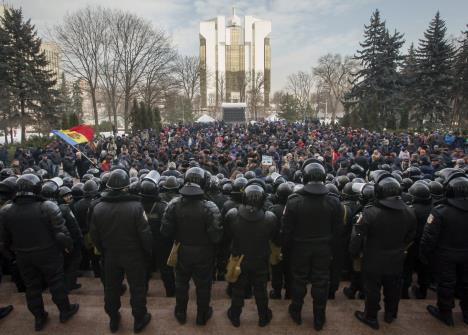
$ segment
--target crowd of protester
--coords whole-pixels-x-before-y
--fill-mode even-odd
[[[159,270],[167,296],[176,298],[175,317],[183,325],[187,319],[188,283],[192,277],[197,288],[197,325],[205,325],[213,313],[210,304],[211,280],[228,280],[227,292],[232,299],[227,318],[238,328],[244,297],[255,296],[259,315],[259,326],[266,326],[273,317],[267,299],[291,299],[289,314],[295,323],[302,323],[301,311],[307,283],[311,282],[314,305],[314,328],[319,331],[324,326],[326,300],[334,299],[342,280],[350,281],[343,291],[345,297],[366,299],[364,312],[355,312],[356,319],[375,329],[379,328],[377,317],[382,285],[385,297],[385,322],[392,323],[397,317],[399,299],[426,299],[428,289],[435,288],[438,296],[438,306],[428,305],[429,313],[447,325],[454,325],[452,312],[455,295],[460,296],[464,322],[468,324],[468,246],[466,242],[468,206],[468,136],[450,132],[429,131],[418,133],[379,132],[311,123],[268,122],[239,125],[219,123],[165,126],[161,131],[145,130],[129,135],[97,136],[93,142],[73,148],[60,140],[53,140],[44,148],[18,147],[11,158],[4,147],[0,147],[0,195],[3,207],[0,211],[0,249],[4,271],[10,274],[19,291],[25,291],[29,309],[35,318],[35,330],[43,330],[48,320],[41,296],[44,285],[48,287],[60,311],[60,321],[65,322],[78,312],[79,305],[70,303],[67,293],[81,288],[79,273],[90,270],[102,280],[105,290],[105,311],[110,316],[110,332],[118,331],[120,321],[120,296],[127,289],[122,280],[125,273],[130,288],[135,332],[141,332],[152,318],[145,305],[150,272]],[[47,220],[50,229],[45,234],[34,220]],[[13,307],[0,308],[0,317],[6,316]],[[28,237],[37,228],[38,241]],[[266,291],[267,281],[271,281],[271,292]],[[179,257],[170,264],[175,252]],[[49,245],[55,239],[59,247]],[[30,250],[41,251],[31,256]]]

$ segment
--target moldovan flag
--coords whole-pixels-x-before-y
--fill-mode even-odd
[[[87,125],[81,124],[65,130],[52,130],[53,134],[58,136],[64,140],[64,141],[73,146],[84,143],[91,142],[93,138],[94,134],[93,128]]]

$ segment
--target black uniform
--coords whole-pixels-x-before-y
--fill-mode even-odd
[[[442,318],[451,317],[454,306],[454,298],[455,288],[457,281],[457,272],[460,289],[460,306],[467,321],[468,319],[468,246],[467,242],[468,230],[468,207],[465,200],[465,206],[457,206],[446,201],[445,203],[440,204],[433,208],[425,226],[420,245],[420,255],[426,264],[429,259],[434,265],[434,270],[436,274],[437,285],[437,304]]]
[[[215,244],[221,240],[223,231],[220,225],[220,213],[216,205],[210,201],[204,200],[203,195],[198,196],[184,196],[173,199],[169,204],[164,215],[161,230],[163,235],[180,243],[177,262],[175,283],[176,289],[176,313],[186,314],[188,300],[189,282],[192,277],[196,286],[197,298],[197,309],[199,318],[204,319],[209,312],[210,306],[212,278],[214,260]]]
[[[92,210],[90,225],[90,235],[93,242],[101,254],[104,260],[105,310],[111,318],[115,318],[120,308],[120,297],[123,279],[125,274],[130,287],[132,313],[136,322],[140,322],[147,313],[146,303],[147,287],[147,270],[152,251],[152,235],[142,206],[138,197],[119,191],[111,191],[104,195]]]
[[[307,290],[306,286],[310,281],[312,284],[312,290],[314,317],[324,320],[329,287],[329,272],[332,253],[331,247],[335,233],[339,225],[343,225],[343,209],[338,198],[328,194],[328,190],[322,183],[308,183],[300,190],[289,197],[285,209],[282,225],[282,233],[283,247],[291,248],[291,265],[293,280],[292,286],[290,312],[300,314]]]
[[[252,284],[258,312],[260,318],[267,318],[268,306],[267,284],[269,276],[270,241],[274,239],[278,222],[277,217],[271,212],[252,208],[242,205],[238,209],[234,208],[229,211],[226,216],[226,233],[230,235],[232,239],[232,255],[235,256],[245,255],[241,265],[241,273],[237,281],[233,284],[232,291],[232,297],[231,312],[238,317],[241,313],[244,304],[245,288],[247,285]]]
[[[52,295],[52,299],[62,314],[68,312],[71,308],[66,291],[64,279],[62,249],[72,251],[73,245],[70,235],[65,225],[60,208],[55,203],[48,201],[43,202],[38,198],[31,196],[24,196],[16,199],[11,203],[4,206],[0,211],[0,245],[4,251],[10,248],[15,252],[19,269],[26,286],[26,296],[28,308],[37,319],[46,317],[42,296],[43,280],[45,280]]]
[[[408,291],[412,281],[412,277],[414,270],[417,274],[418,278],[418,284],[419,288],[415,291],[417,294],[417,298],[425,299],[430,282],[428,266],[420,261],[419,256],[419,252],[420,242],[425,224],[432,208],[432,199],[428,199],[429,200],[415,202],[411,206],[415,213],[417,221],[417,226],[415,239],[413,244],[408,249],[405,261],[404,268],[403,277],[402,298],[409,298]]]
[[[401,276],[407,247],[414,239],[416,228],[416,218],[414,212],[398,197],[394,197],[383,200],[377,200],[371,205],[365,207],[360,218],[354,227],[355,231],[350,244],[350,251],[353,256],[358,256],[362,249],[363,255],[362,268],[366,294],[365,309],[365,317],[376,322],[379,308],[381,286],[383,286],[385,299],[385,314],[390,318],[396,318],[401,290]]]
[[[168,297],[174,296],[175,292],[175,277],[173,268],[167,265],[167,261],[173,244],[173,240],[167,238],[162,235],[160,230],[161,228],[161,223],[167,204],[166,202],[162,201],[158,198],[143,198],[142,203],[152,232],[153,240],[153,250],[151,271],[154,268],[159,269],[164,286]]]

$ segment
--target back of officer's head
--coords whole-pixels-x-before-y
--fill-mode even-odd
[[[322,183],[324,182],[326,177],[326,173],[324,168],[322,164],[314,162],[306,165],[303,169],[303,178],[304,184],[312,182],[318,182]]]
[[[428,185],[423,182],[419,181],[418,181],[411,186],[408,191],[411,196],[414,203],[421,203],[432,200],[431,199],[431,193]]]
[[[29,174],[24,174],[19,177],[16,183],[18,192],[17,195],[20,196],[37,195],[40,193],[41,189],[41,180],[37,175],[28,173]]]
[[[129,187],[130,183],[130,178],[126,171],[122,169],[116,169],[111,172],[108,180],[106,184],[107,188],[108,188],[114,191],[120,191],[124,190]]]
[[[377,199],[384,199],[386,198],[399,196],[401,193],[401,189],[400,185],[397,180],[390,175],[379,179],[376,183],[374,189],[375,195]]]
[[[243,198],[243,203],[248,206],[259,209],[263,207],[265,199],[265,192],[264,190],[261,186],[254,184],[247,186],[244,191]]]

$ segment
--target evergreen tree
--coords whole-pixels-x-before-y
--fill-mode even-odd
[[[422,120],[418,120],[417,117],[421,115],[415,112],[416,100],[417,98],[416,89],[418,82],[417,63],[416,56],[416,52],[413,44],[412,43],[405,58],[401,73],[402,75],[403,96],[404,102],[403,100],[400,116],[400,124],[399,128],[404,129],[408,128],[409,124],[410,114],[412,120],[418,124],[422,124]]]
[[[71,113],[69,116],[69,122],[68,120],[69,127],[72,127],[77,125],[80,124],[80,120],[77,114],[75,113]]]
[[[153,110],[153,129],[154,129],[158,132],[160,132],[162,127],[161,113],[158,107],[155,107]]]
[[[81,88],[78,80],[73,83],[72,95],[71,100],[71,110],[72,114],[76,114],[74,116],[77,120],[77,124],[79,123],[79,119],[80,119],[82,115],[83,105],[83,101]],[[71,125],[74,126],[71,122],[73,120],[70,120]]]
[[[3,60],[8,72],[6,89],[8,93],[11,110],[17,113],[21,129],[22,141],[26,140],[26,126],[32,124],[39,125],[40,131],[46,132],[51,129],[45,130],[57,121],[57,91],[53,89],[56,82],[51,71],[46,70],[47,62],[45,55],[41,48],[41,41],[38,37],[34,26],[28,21],[23,21],[22,9],[6,9],[0,25],[0,35],[8,37],[3,47],[9,50],[8,55]]]
[[[424,34],[424,39],[419,40],[419,45],[416,53],[418,77],[417,93],[418,97],[418,104],[416,120],[425,120],[425,126],[434,127],[444,126],[450,118],[451,107],[450,95],[452,87],[452,64],[454,53],[453,47],[446,38],[446,28],[444,20],[441,19],[438,11]],[[421,127],[422,123],[417,125]]]
[[[454,63],[454,68],[453,103],[453,111],[452,124],[461,129],[468,129],[468,29],[463,32],[463,38],[460,42],[460,46],[457,51]]]
[[[377,9],[371,17],[369,25],[365,25],[364,36],[364,41],[360,43],[361,49],[354,58],[361,63],[361,69],[355,77],[351,91],[345,97],[346,101],[345,106],[353,114],[348,119],[358,122],[354,126],[361,126],[371,128],[395,127],[395,114],[400,108],[399,103],[401,96],[401,84],[398,72],[402,59],[400,48],[404,42],[403,35],[395,31],[392,35],[388,31],[384,22],[380,17],[380,13]]]
[[[60,84],[59,95],[60,106],[59,104],[60,111],[63,120],[67,120],[66,123],[68,123],[69,113],[70,115],[73,111],[72,100],[70,96],[70,91],[67,84],[64,71],[62,72]]]
[[[286,95],[283,95],[280,101],[279,108],[280,112],[279,113],[279,117],[291,122],[297,121],[300,118],[297,99],[292,95],[288,93],[284,94]]]
[[[132,124],[132,128],[134,132],[135,132],[142,129],[142,116],[140,112],[140,107],[136,98],[133,99],[132,108],[130,114],[130,119]]]

